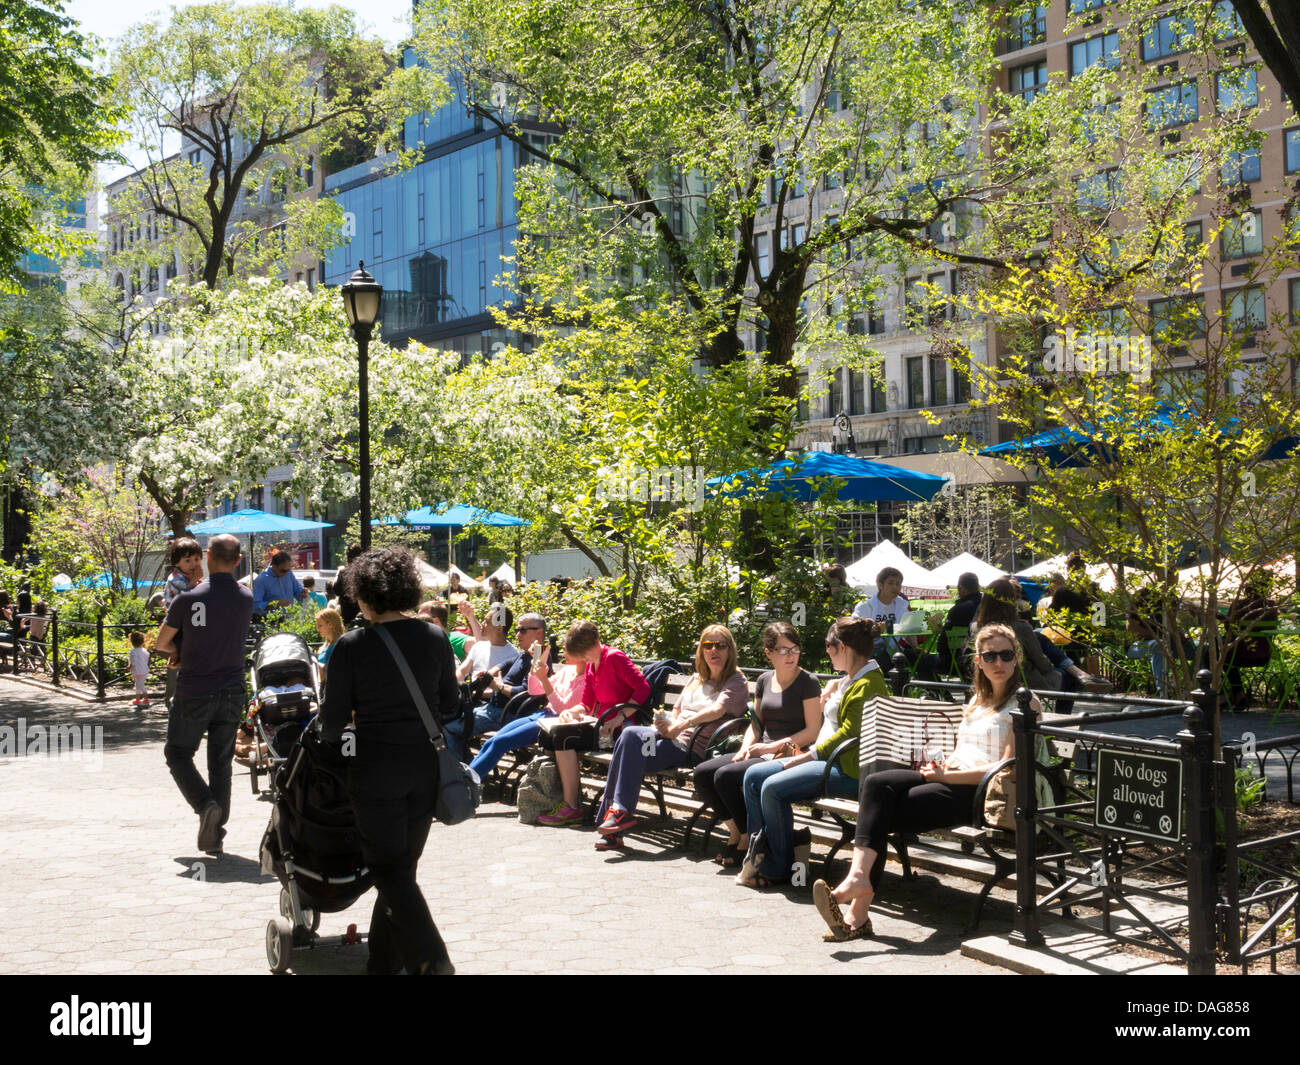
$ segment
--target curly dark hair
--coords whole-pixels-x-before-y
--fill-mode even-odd
[[[373,549],[362,554],[348,564],[345,571],[346,591],[352,599],[365,602],[374,614],[416,609],[421,599],[421,587],[413,553],[407,547],[393,546]]]

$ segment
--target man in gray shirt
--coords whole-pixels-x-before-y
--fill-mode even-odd
[[[174,780],[200,820],[197,845],[203,852],[220,855],[230,809],[231,773],[235,736],[245,709],[245,646],[253,608],[252,592],[235,581],[233,574],[240,557],[240,545],[236,537],[222,534],[210,539],[207,550],[208,579],[175,596],[154,646],[180,665],[176,694],[169,712],[164,755]],[[209,781],[205,782],[194,765],[194,756],[206,732]]]

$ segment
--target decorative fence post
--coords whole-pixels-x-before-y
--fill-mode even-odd
[[[889,682],[893,695],[900,698],[904,696],[909,679],[909,671],[906,656],[901,652],[895,652],[891,659],[893,666],[888,675]]]
[[[51,646],[53,681],[54,686],[60,686],[59,645],[59,635],[60,629],[58,611],[52,609],[50,622],[51,636]]]
[[[1032,707],[1032,694],[1027,688],[1020,688],[1017,694],[1018,709],[1012,712],[1016,762],[1016,859],[1017,905],[1013,930],[1010,935],[1012,941],[1028,946],[1042,945],[1044,940],[1039,927],[1037,911],[1036,842],[1036,805],[1034,747],[1037,713]]]
[[[1214,769],[1212,759],[1212,734],[1203,727],[1204,713],[1198,708],[1190,705],[1183,713],[1185,729],[1178,734],[1188,804],[1184,846],[1188,868],[1188,910],[1189,944],[1188,975],[1213,975],[1215,971],[1215,916],[1217,897],[1214,855],[1215,828],[1214,807]]]
[[[104,649],[104,619],[105,613],[102,609],[97,613],[96,630],[96,656],[97,660],[96,673],[96,696],[99,701],[104,701],[106,697]]]

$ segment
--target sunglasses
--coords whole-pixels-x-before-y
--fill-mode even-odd
[[[723,650],[727,649],[727,645],[725,642],[703,641],[700,644],[700,648],[705,651],[722,649]]]
[[[796,647],[782,647],[780,648],[774,648],[770,649],[773,654],[789,657],[800,655],[800,648]]]
[[[521,631],[540,630],[544,631],[544,626],[536,625],[520,625],[522,626],[517,626],[516,631],[523,632]]]
[[[981,651],[979,656],[983,662],[991,664],[997,661],[1008,663],[1015,661],[1017,653],[1013,650],[1002,650],[998,651]]]

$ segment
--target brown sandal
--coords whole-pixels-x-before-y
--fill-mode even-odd
[[[851,928],[843,934],[837,930],[828,929],[822,933],[822,941],[827,943],[836,942],[845,942],[858,939],[864,939],[873,936],[873,931],[869,916],[860,927]]]

